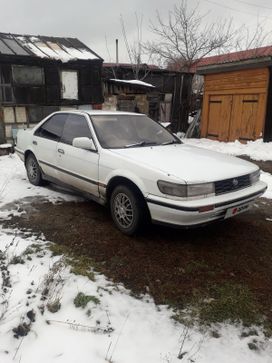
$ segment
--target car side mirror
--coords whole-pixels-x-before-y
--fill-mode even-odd
[[[78,137],[73,139],[72,145],[77,148],[88,150],[96,151],[96,148],[94,143],[93,140],[87,137]]]

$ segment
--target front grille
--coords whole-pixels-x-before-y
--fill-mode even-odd
[[[215,194],[217,195],[234,191],[244,188],[245,188],[251,185],[250,178],[250,174],[234,178],[227,179],[215,182]]]

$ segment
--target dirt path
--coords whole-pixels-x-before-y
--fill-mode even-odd
[[[40,201],[36,202],[29,200],[21,207],[27,212],[20,217],[13,217],[6,225],[29,229],[35,232],[43,233],[47,239],[62,245],[70,246],[74,252],[80,255],[85,254],[91,257],[100,271],[114,281],[121,282],[135,294],[149,292],[154,298],[157,303],[168,303],[174,306],[183,307],[185,303],[195,295],[202,294],[208,294],[214,286],[222,286],[228,284],[240,284],[252,292],[260,308],[260,312],[266,314],[272,322],[272,202],[263,198],[247,213],[221,223],[215,224],[204,228],[191,230],[180,230],[156,226],[152,226],[139,237],[132,238],[124,236],[114,228],[107,210],[91,202],[67,203],[55,205]]]

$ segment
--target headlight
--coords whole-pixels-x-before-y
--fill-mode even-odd
[[[164,194],[181,197],[187,197],[187,185],[185,184],[178,184],[165,181],[158,181],[158,187],[160,191]]]
[[[215,193],[214,192],[214,183],[210,183],[190,184],[179,184],[163,181],[158,181],[158,187],[160,191],[164,194],[180,197],[188,197],[201,196],[211,194]]]
[[[258,169],[258,170],[250,174],[250,180],[251,184],[254,184],[258,182],[260,178],[260,169]]]
[[[187,185],[187,195],[188,197],[204,195],[213,194],[215,191],[214,183],[202,183],[200,184],[192,184]]]

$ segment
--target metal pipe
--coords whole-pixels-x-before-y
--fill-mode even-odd
[[[117,67],[119,63],[119,54],[118,43],[118,39],[116,39],[116,63]]]

